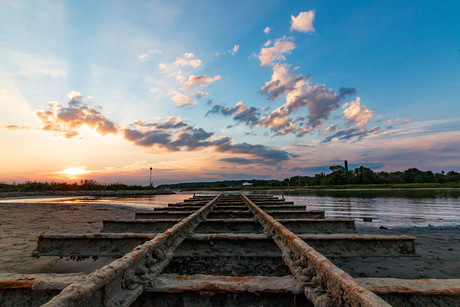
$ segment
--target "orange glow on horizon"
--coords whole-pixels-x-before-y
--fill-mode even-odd
[[[91,173],[91,172],[86,170],[86,166],[83,166],[79,167],[69,168],[55,173],[68,177],[70,179],[77,179],[79,175],[83,175]]]

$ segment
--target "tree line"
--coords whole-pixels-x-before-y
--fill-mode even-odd
[[[394,184],[417,183],[455,183],[460,182],[460,173],[454,171],[435,173],[431,171],[423,171],[416,168],[410,168],[404,171],[388,172],[383,171],[375,172],[371,169],[361,165],[353,170],[347,170],[344,166],[338,165],[329,166],[331,172],[327,174],[323,172],[312,177],[304,176],[294,176],[280,181],[270,182],[262,180],[252,180],[253,186],[266,186],[270,185],[275,186],[314,186],[337,185],[360,184]]]
[[[24,192],[35,191],[102,191],[106,190],[108,191],[131,190],[149,190],[154,188],[150,186],[128,185],[123,183],[119,183],[103,184],[91,179],[86,179],[79,182],[80,183],[74,182],[75,183],[59,182],[47,182],[27,181],[23,183],[16,183],[10,184],[4,183],[0,183],[0,191],[20,191]]]

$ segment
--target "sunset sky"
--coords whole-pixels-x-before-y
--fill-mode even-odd
[[[118,182],[148,185],[150,166],[155,184],[194,181],[245,179],[282,179],[296,175],[315,175],[346,159],[352,167],[363,165],[376,170],[395,171],[414,167],[424,170],[460,170],[460,5],[458,1],[107,1],[3,1],[0,6],[0,182],[22,182],[26,180],[66,181],[92,179],[105,183]]]

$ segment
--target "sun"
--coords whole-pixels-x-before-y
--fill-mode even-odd
[[[76,178],[79,176],[77,175],[82,175],[90,173],[91,172],[86,170],[86,166],[79,166],[81,167],[77,167],[69,168],[55,173],[59,174],[64,175],[70,178]]]

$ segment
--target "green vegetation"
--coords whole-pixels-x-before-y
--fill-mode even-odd
[[[104,184],[99,183],[93,180],[81,180],[80,183],[52,182],[47,182],[27,181],[24,183],[14,183],[12,184],[0,183],[0,192],[7,192],[18,191],[22,192],[41,191],[101,191],[108,190],[106,191],[131,190],[150,190],[155,188],[150,186],[128,185],[122,183]]]
[[[166,188],[190,190],[209,190],[232,191],[243,190],[284,189],[288,190],[301,188],[318,189],[348,189],[405,188],[460,188],[460,174],[452,170],[448,172],[434,173],[430,171],[422,171],[415,168],[410,168],[405,171],[389,172],[375,172],[367,167],[361,166],[350,171],[339,165],[330,166],[331,173],[323,173],[317,174],[313,177],[303,176],[295,176],[281,180],[242,180],[207,182],[197,182],[161,185],[156,188]],[[88,191],[151,190],[155,188],[151,186],[127,185],[122,183],[102,184],[92,180],[81,180],[80,183],[68,183],[28,181],[24,183],[12,184],[0,183],[0,192],[19,191],[23,192],[40,191]],[[242,186],[245,182],[252,184],[248,186]]]
[[[295,189],[299,188],[320,189],[353,189],[398,188],[460,188],[460,173],[453,171],[437,173],[430,171],[422,171],[415,168],[410,168],[405,171],[389,172],[376,172],[366,167],[362,166],[358,167],[353,170],[348,170],[344,167],[339,165],[330,166],[331,173],[326,174],[324,173],[317,174],[313,177],[303,176],[295,176],[281,180],[258,180],[256,179],[245,181],[252,184],[251,186],[242,186],[243,181],[228,181],[204,183],[187,183],[170,185],[171,188],[177,188],[193,190],[212,190],[229,191],[238,190],[283,189]]]

